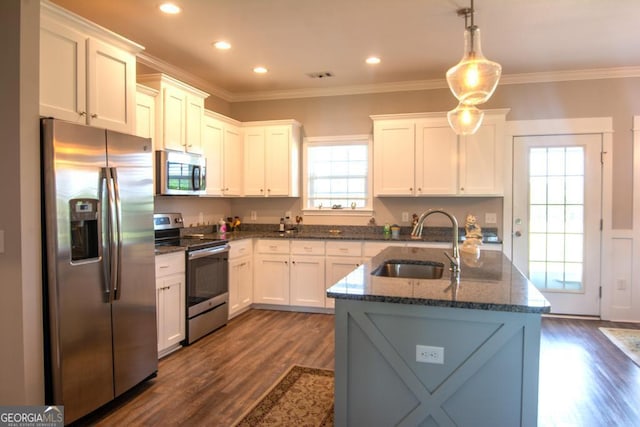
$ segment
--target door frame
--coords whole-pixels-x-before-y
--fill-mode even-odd
[[[575,118],[507,121],[505,128],[505,165],[503,209],[503,252],[510,260],[512,255],[513,211],[513,149],[515,137],[578,134],[602,134],[603,159],[602,172],[602,227],[600,265],[601,276],[600,281],[601,288],[600,317],[604,319],[609,318],[609,310],[611,303],[608,290],[611,282],[611,250],[612,228],[612,165],[613,153],[612,148],[613,121],[611,117],[598,117],[594,118]]]

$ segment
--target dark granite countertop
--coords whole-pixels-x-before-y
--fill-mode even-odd
[[[162,255],[176,252],[185,251],[187,248],[183,246],[156,246],[155,249],[155,255]]]
[[[479,257],[462,252],[461,269],[458,283],[450,278],[451,274],[448,270],[449,262],[441,249],[409,247],[388,247],[370,261],[362,265],[326,291],[331,298],[419,305],[459,308],[530,313],[546,313],[550,311],[550,304],[544,297],[510,261],[499,251],[480,251]],[[372,276],[371,272],[386,261],[391,259],[412,260],[429,260],[444,263],[445,269],[442,279],[433,279],[425,280]]]

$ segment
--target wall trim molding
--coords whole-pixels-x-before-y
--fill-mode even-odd
[[[442,78],[410,81],[320,88],[306,88],[276,91],[233,92],[207,81],[180,67],[167,62],[143,51],[136,56],[139,63],[186,82],[230,103],[290,99],[356,95],[441,89],[448,89],[443,69]],[[608,68],[513,74],[502,75],[499,85],[505,85],[524,84],[623,78],[640,77],[640,65],[639,66]]]

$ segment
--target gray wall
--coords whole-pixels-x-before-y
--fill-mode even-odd
[[[632,116],[640,113],[640,78],[620,78],[549,83],[513,84],[499,86],[492,98],[483,108],[511,108],[506,120],[521,120],[613,116],[614,133],[613,138],[613,229],[630,229],[633,223],[632,202]],[[314,136],[371,133],[373,125],[368,115],[379,114],[446,111],[455,107],[456,103],[448,89],[388,93],[232,103],[230,116],[241,121],[294,118],[302,123],[305,136]],[[377,201],[374,205],[375,211],[397,211],[402,208],[399,204],[415,203],[420,206],[420,202],[387,199],[383,202]],[[502,205],[497,202],[489,210]],[[478,210],[475,214],[482,218],[482,212]],[[424,200],[425,207],[430,203]]]
[[[39,14],[39,0],[1,0],[0,5],[0,38],[2,44],[3,60],[0,70],[0,101],[2,113],[0,117],[0,142],[2,149],[0,160],[0,197],[3,204],[0,210],[0,228],[5,234],[5,252],[0,254],[0,284],[2,295],[0,301],[0,405],[32,405],[44,403],[41,277],[40,232],[38,88]]]

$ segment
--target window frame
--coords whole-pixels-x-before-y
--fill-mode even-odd
[[[302,210],[305,215],[331,216],[336,215],[363,216],[371,216],[373,213],[373,190],[372,186],[373,182],[372,176],[373,172],[373,147],[371,134],[356,134],[352,135],[340,135],[328,136],[306,137],[303,140],[302,173],[302,189],[303,193]],[[366,184],[367,190],[365,207],[357,208],[344,207],[341,209],[332,209],[331,207],[315,208],[308,207],[309,192],[308,161],[308,148],[312,146],[347,145],[364,145],[365,142],[367,146],[367,175]]]

